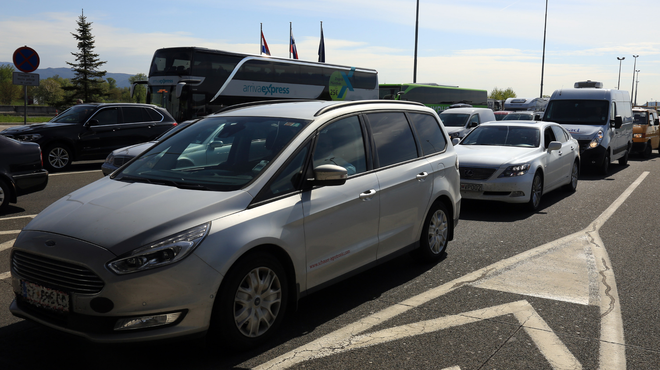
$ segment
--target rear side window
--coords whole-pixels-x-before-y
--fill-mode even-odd
[[[117,108],[104,108],[97,112],[92,118],[93,119],[98,120],[100,126],[101,125],[118,124],[118,115]]]
[[[163,120],[163,116],[160,113],[153,109],[147,108],[146,111],[149,117],[150,121],[155,121],[159,122]]]
[[[379,113],[367,114],[371,128],[373,137],[375,143],[379,166],[383,167],[417,158],[417,149],[413,135],[404,113],[400,112],[391,112],[389,113]]]
[[[437,120],[432,115],[414,113],[409,115],[411,119],[414,128],[421,143],[423,155],[429,155],[435,153],[444,151],[446,147],[447,143],[444,135]]]
[[[123,113],[124,123],[130,123],[147,122],[151,121],[150,117],[144,108],[138,107],[123,107],[122,109]]]

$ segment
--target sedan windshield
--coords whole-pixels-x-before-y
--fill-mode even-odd
[[[470,116],[470,114],[458,114],[446,113],[442,113],[439,115],[444,125],[448,127],[465,127],[466,123]]]
[[[529,147],[539,147],[540,143],[540,132],[538,128],[532,127],[504,126],[479,126],[472,131],[461,141],[460,145],[479,145],[502,146]]]
[[[310,121],[268,117],[210,117],[196,123],[154,146],[116,176],[117,180],[132,182],[146,182],[192,189],[229,191],[239,189],[257,177],[262,171]]]

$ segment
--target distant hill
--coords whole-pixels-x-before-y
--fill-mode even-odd
[[[33,73],[39,74],[39,79],[41,80],[59,75],[59,77],[66,78],[71,78],[75,77],[74,72],[69,68],[63,67],[65,68],[47,68],[43,69],[39,68]],[[133,76],[132,74],[120,73],[113,73],[107,72],[105,78],[111,77],[116,80],[118,87],[122,88],[126,87],[130,87],[129,78]],[[0,62],[0,65],[4,65],[9,64],[13,66],[13,63],[7,62]]]

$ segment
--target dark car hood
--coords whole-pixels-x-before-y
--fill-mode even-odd
[[[141,183],[126,183],[105,177],[70,194],[52,204],[31,221],[23,230],[41,231],[64,235],[89,242],[108,249],[116,255],[120,255],[136,248],[190,228],[246,209],[252,198],[249,194],[243,191],[222,192],[180,189],[175,187]]]
[[[45,122],[47,123],[34,124],[19,126],[14,126],[6,129],[2,131],[2,134],[18,134],[31,132],[44,130],[61,127],[79,125],[76,123],[65,123]]]

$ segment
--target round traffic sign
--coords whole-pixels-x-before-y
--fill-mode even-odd
[[[39,67],[40,59],[36,51],[29,47],[25,46],[19,48],[14,52],[13,56],[13,60],[14,64],[21,72],[29,73],[34,71]]]

